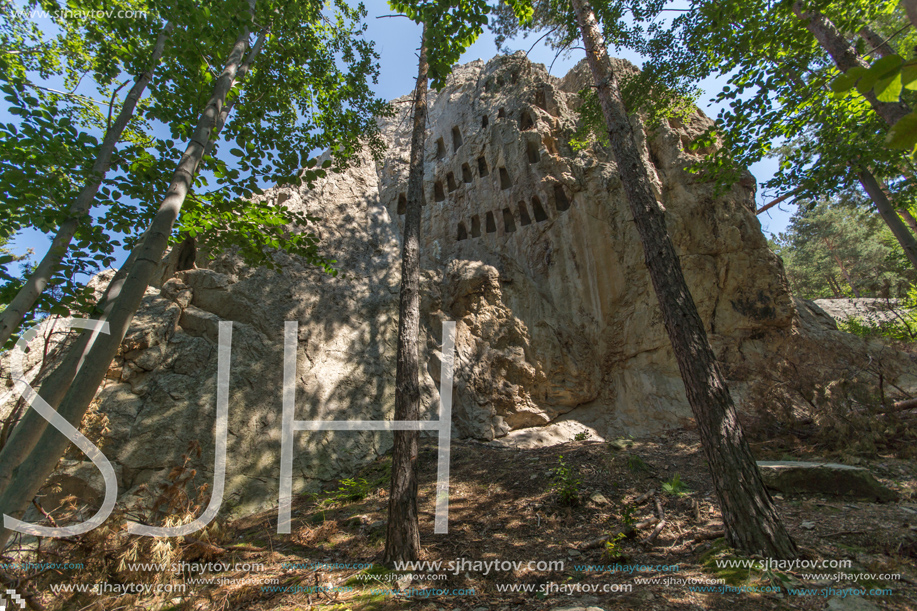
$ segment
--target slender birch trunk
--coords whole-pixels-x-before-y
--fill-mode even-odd
[[[427,28],[425,24],[423,31],[415,92],[410,162],[402,255],[402,260],[396,380],[395,421],[418,420],[420,413],[420,399],[418,349],[420,286],[420,245],[421,211],[423,196],[425,131],[426,131],[428,66],[427,55]],[[390,564],[396,561],[415,561],[419,559],[420,545],[417,500],[418,485],[416,471],[419,431],[394,431],[391,489],[389,501],[387,531],[383,562]]]
[[[22,418],[13,429],[12,433],[0,452],[0,493],[6,490],[15,470],[29,455],[47,428],[48,422],[32,409],[27,409]],[[90,334],[83,332],[67,350],[58,366],[45,378],[38,390],[38,394],[56,410],[86,357],[89,346]],[[119,295],[125,279],[139,253],[141,243],[138,243],[122,266],[109,283],[99,302],[99,306],[103,313],[102,319],[105,319]]]
[[[845,72],[854,67],[867,67],[870,65],[858,56],[854,48],[838,30],[831,20],[816,9],[806,10],[798,0],[791,6],[794,12],[834,61],[836,65],[840,70]],[[899,120],[910,112],[909,106],[902,102],[880,102],[872,91],[863,94],[878,115],[883,118],[889,126],[893,126]]]
[[[43,292],[65,257],[73,237],[94,203],[96,195],[109,169],[111,160],[117,145],[132,116],[162,57],[167,40],[173,28],[169,22],[160,33],[154,46],[149,69],[140,74],[126,98],[116,119],[106,133],[88,181],[71,207],[68,218],[59,228],[48,251],[11,302],[0,316],[0,346],[4,345],[18,328]]]
[[[60,400],[58,411],[71,425],[78,426],[106,373],[167,247],[170,234],[192,183],[194,175],[216,128],[220,125],[226,99],[236,80],[242,78],[257,55],[266,37],[266,32],[262,33],[243,65],[243,61],[251,31],[246,27],[235,42],[223,72],[217,80],[212,94],[173,176],[172,182],[162,203],[145,236],[136,249],[136,255],[117,291],[119,295],[109,299],[108,310],[102,318],[110,324],[110,335],[91,334],[79,356],[71,361],[73,380]],[[10,481],[0,492],[0,512],[19,519],[70,444],[65,437],[45,426],[45,430],[24,461],[13,469]],[[0,534],[0,550],[4,546],[11,533],[4,528]],[[60,376],[65,377],[69,372],[65,371]]]
[[[585,0],[572,0],[614,154],[637,230],[642,241],[646,263],[698,428],[721,507],[729,543],[736,548],[774,558],[790,558],[796,556],[796,546],[782,524],[770,497],[765,489],[755,462],[738,421],[736,410],[684,277],[674,246],[667,232],[663,207],[655,200],[646,168],[642,161],[636,137],[622,100],[617,79],[612,69],[602,35],[591,8]]]

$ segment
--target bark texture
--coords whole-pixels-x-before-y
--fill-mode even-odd
[[[845,72],[856,66],[865,67],[870,66],[856,52],[854,48],[839,31],[830,19],[816,9],[807,10],[800,1],[793,3],[793,11],[804,23],[806,28],[810,31],[822,47],[826,50],[840,70]],[[876,112],[891,126],[910,112],[908,106],[901,102],[888,103],[879,101],[873,92],[869,91],[864,96]]]
[[[30,409],[25,411],[21,419],[13,429],[12,433],[0,452],[0,493],[6,489],[16,469],[26,458],[38,442],[49,423],[34,410]],[[38,389],[38,394],[56,410],[86,357],[90,343],[90,334],[83,332],[66,352],[60,364],[51,372]],[[103,313],[109,312],[119,295],[125,279],[139,252],[141,240],[109,283],[99,302],[99,306]]]
[[[427,27],[424,27],[418,65],[418,74],[415,92],[413,123],[402,258],[395,401],[395,421],[418,420],[420,413],[420,401],[418,345],[420,314],[420,234],[424,171],[424,149],[426,131],[428,66],[427,57]],[[395,431],[386,541],[383,562],[418,561],[420,548],[417,501],[418,486],[415,465],[418,455],[419,431]]]
[[[108,170],[116,147],[160,61],[173,26],[169,22],[159,34],[153,49],[149,69],[139,75],[127,96],[117,117],[105,134],[99,153],[91,171],[90,178],[70,208],[69,217],[59,228],[48,251],[11,302],[0,316],[0,347],[8,341],[41,295],[66,254],[73,237],[93,205],[95,197]]]
[[[917,29],[917,0],[900,0],[912,25]]]
[[[823,237],[823,241],[835,260],[839,267],[843,276],[852,290],[856,298],[860,298],[861,296],[842,260],[837,253],[831,241]]]
[[[885,193],[876,177],[866,169],[857,171],[857,176],[861,184],[876,206],[878,212],[889,227],[913,266],[917,269],[917,239],[914,234],[910,232],[896,212],[895,208]]]
[[[220,119],[228,94],[238,78],[242,77],[263,43],[265,35],[261,35],[246,60],[250,30],[246,27],[236,40],[223,71],[217,80],[211,97],[201,115],[188,145],[175,171],[168,191],[144,238],[136,249],[136,256],[121,285],[117,298],[109,299],[109,307],[101,318],[110,324],[110,335],[90,334],[78,363],[68,359],[63,364],[76,365],[71,383],[60,401],[58,411],[68,422],[78,426],[106,373],[167,247],[171,232],[192,183],[194,175]],[[14,468],[9,482],[0,492],[0,513],[20,518],[31,500],[45,482],[69,444],[69,440],[55,430],[45,427],[43,434],[23,462]],[[0,534],[0,550],[4,547],[11,533],[4,528]]]
[[[634,131],[626,112],[601,33],[590,6],[583,0],[572,0],[612,146],[624,188],[644,250],[645,260],[697,424],[722,511],[729,543],[736,548],[777,558],[789,558],[796,555],[796,546],[780,521],[772,501],[765,489],[761,477],[738,422],[737,413],[685,280],[675,249],[666,229],[663,207],[655,200],[645,165],[642,160]]]
[[[874,54],[880,57],[884,57],[895,54],[895,50],[891,46],[882,36],[867,26],[863,26],[858,33],[863,40],[867,43],[872,50],[870,54]]]

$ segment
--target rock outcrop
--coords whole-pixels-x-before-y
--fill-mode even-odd
[[[642,251],[613,158],[601,144],[576,151],[568,144],[577,124],[578,93],[587,81],[583,64],[560,80],[518,54],[457,67],[443,91],[430,94],[422,236],[422,390],[428,418],[436,418],[442,321],[457,321],[453,425],[454,435],[521,444],[526,438],[563,439],[584,428],[596,438],[660,430],[690,423],[691,413],[644,263]],[[347,171],[331,175],[314,189],[280,187],[260,196],[321,218],[315,229],[344,274],[332,278],[286,255],[277,255],[282,272],[248,268],[230,253],[211,259],[198,252],[195,266],[190,265],[187,244],[164,263],[161,288],[151,288],[98,398],[98,411],[108,417],[103,450],[118,463],[121,489],[129,494],[163,479],[194,443],[200,445],[203,458],[191,460],[205,482],[212,474],[218,322],[233,320],[227,491],[224,507],[246,512],[277,503],[284,321],[298,320],[297,419],[385,419],[393,414],[401,235],[409,160],[410,96],[394,100],[395,116],[380,123],[389,147],[381,161],[364,154]],[[644,162],[649,169],[690,288],[737,398],[742,399],[776,350],[804,332],[778,258],[769,249],[754,213],[754,179],[748,175],[722,195],[703,176],[685,171],[699,153],[688,146],[712,124],[699,110],[685,120],[670,120],[648,133],[641,127]],[[390,448],[390,434],[363,432],[296,432],[294,490],[300,491],[354,468]]]

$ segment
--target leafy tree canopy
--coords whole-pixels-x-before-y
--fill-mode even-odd
[[[80,2],[79,10],[134,11],[135,18],[79,19],[62,11],[74,7],[52,0],[30,1],[25,10],[43,10],[52,17],[40,29],[33,18],[7,1],[0,11],[0,41],[6,45],[0,56],[0,86],[9,112],[18,119],[0,126],[0,238],[9,238],[28,226],[52,235],[68,217],[71,204],[88,179],[105,129],[120,106],[120,96],[141,71],[155,68],[153,81],[129,124],[96,199],[94,212],[81,224],[62,269],[57,272],[35,312],[61,312],[82,308],[80,285],[87,275],[111,264],[117,248],[131,248],[159,205],[175,166],[239,32],[246,26],[254,36],[265,35],[263,49],[244,80],[236,84],[227,101],[229,117],[202,163],[175,234],[195,235],[211,253],[234,246],[250,264],[275,265],[271,252],[280,249],[301,256],[335,274],[331,260],[319,252],[316,236],[290,227],[308,228],[311,218],[253,197],[270,184],[311,184],[330,170],[342,168],[364,143],[379,155],[382,145],[374,117],[390,111],[370,90],[378,75],[377,54],[363,35],[365,7],[344,2],[258,0],[253,16],[246,0],[204,0],[165,4],[151,0],[123,0],[114,5],[96,0]],[[151,47],[167,22],[174,26],[163,60],[158,67],[148,66]],[[5,272],[4,302],[15,293],[18,273]],[[321,150],[330,150],[330,160],[319,166],[313,157]]]
[[[821,200],[809,206],[801,206],[792,218],[786,231],[777,235],[771,243],[772,248],[783,260],[787,275],[795,295],[809,299],[845,297],[897,297],[906,295],[910,284],[917,279],[917,275],[902,254],[888,228],[876,216],[865,211],[863,200],[840,197],[830,200]]]

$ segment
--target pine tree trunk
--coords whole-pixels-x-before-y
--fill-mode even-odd
[[[841,259],[836,252],[832,244],[827,238],[823,238],[824,243],[835,260],[839,267],[843,276],[852,290],[856,298],[860,298],[861,296],[851,277]]]
[[[61,400],[58,412],[71,424],[78,426],[108,369],[167,247],[170,235],[205,149],[219,121],[228,94],[237,79],[242,77],[257,54],[266,36],[262,34],[246,60],[242,64],[251,31],[246,27],[234,43],[225,68],[216,82],[210,99],[200,118],[184,154],[179,162],[166,195],[144,238],[138,246],[136,257],[120,288],[119,296],[110,303],[110,311],[102,318],[110,324],[110,335],[93,335],[72,382]],[[25,460],[13,470],[11,481],[0,493],[0,512],[20,519],[26,508],[53,470],[69,444],[69,440],[55,430],[46,428],[38,442]],[[0,535],[1,550],[12,533],[5,528]],[[251,2],[251,15],[255,11]]]
[[[804,22],[806,27],[832,58],[839,69],[845,72],[856,66],[867,67],[870,65],[859,57],[854,48],[838,30],[834,24],[823,14],[816,9],[806,10],[800,1],[795,1],[792,7],[795,14]],[[911,111],[904,102],[879,102],[874,93],[870,91],[864,95],[875,111],[891,126]]]
[[[861,184],[876,206],[877,210],[890,229],[901,246],[912,265],[917,269],[917,239],[914,234],[909,231],[897,213],[875,176],[867,170],[855,170]]]
[[[124,130],[132,117],[135,109],[161,58],[173,26],[170,22],[161,31],[154,46],[149,69],[138,76],[116,119],[106,133],[88,181],[71,207],[68,218],[59,228],[47,253],[30,275],[26,282],[0,316],[0,346],[4,345],[18,328],[27,314],[31,310],[65,257],[73,237],[93,205],[96,194],[110,166],[111,159]]]
[[[755,462],[738,422],[736,410],[684,278],[678,258],[666,228],[663,208],[655,199],[639,150],[599,28],[591,9],[585,0],[571,0],[581,33],[622,182],[644,250],[645,260],[694,415],[721,507],[729,543],[736,548],[774,558],[790,558],[796,555],[796,546],[780,521],[771,499],[765,489]]]
[[[396,380],[395,420],[418,420],[420,413],[419,367],[418,357],[420,266],[420,234],[424,171],[424,151],[427,110],[427,29],[424,25],[418,65],[418,75],[415,92],[410,162],[403,243]],[[418,519],[416,462],[418,455],[419,431],[395,431],[386,541],[383,562],[389,564],[398,561],[415,561],[419,559],[420,541]]]

